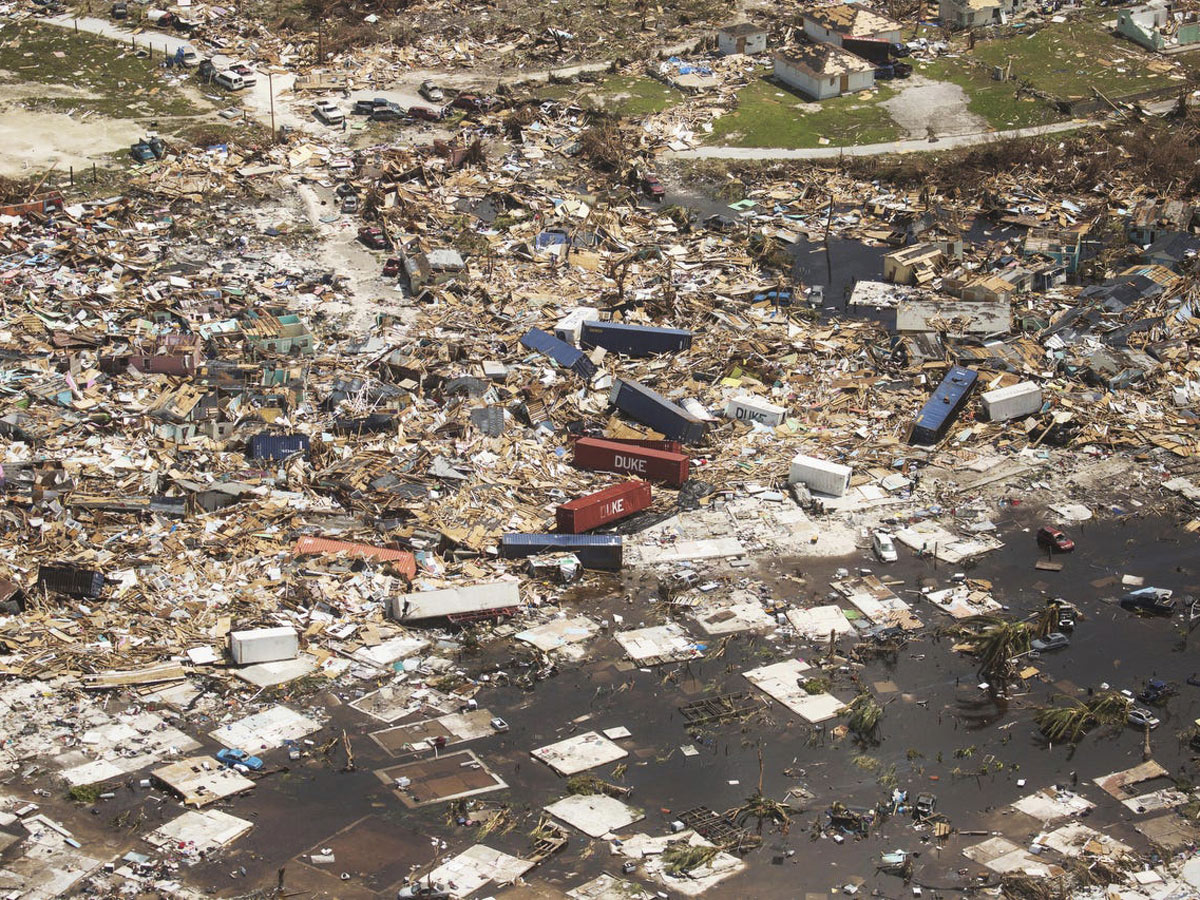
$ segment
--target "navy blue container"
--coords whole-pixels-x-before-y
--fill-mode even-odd
[[[253,459],[283,460],[301,451],[307,454],[311,442],[307,435],[299,434],[272,434],[264,432],[251,437],[248,442],[248,455]]]
[[[910,438],[910,443],[931,445],[940,441],[966,404],[978,378],[978,372],[968,368],[953,366],[917,416]]]
[[[656,392],[635,381],[616,379],[610,394],[610,402],[625,414],[665,435],[668,439],[686,443],[698,443],[704,439],[707,428],[706,424]]]
[[[685,330],[634,325],[611,322],[590,321],[582,324],[580,330],[580,345],[586,348],[601,347],[608,351],[635,357],[677,352],[691,348],[693,332]]]
[[[544,354],[579,375],[582,379],[589,380],[596,372],[596,366],[582,351],[539,329],[532,329],[519,340],[523,346]]]
[[[544,553],[571,553],[577,556],[584,567],[590,569],[619,570],[623,563],[623,540],[620,535],[562,534],[539,534],[511,533],[502,536],[500,548],[502,557],[509,559],[523,558]]]
[[[75,597],[95,599],[101,596],[106,578],[102,572],[69,563],[40,564],[36,584],[38,589]]]

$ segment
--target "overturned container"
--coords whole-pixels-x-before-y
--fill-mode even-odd
[[[782,425],[786,416],[786,409],[769,403],[759,398],[745,395],[731,399],[726,407],[725,412],[726,417],[748,422],[755,422],[772,427]]]
[[[229,633],[229,642],[230,654],[235,664],[246,665],[295,659],[299,651],[299,639],[295,630],[286,626],[234,631]]]
[[[613,472],[632,475],[644,480],[661,481],[674,486],[681,486],[689,477],[690,458],[683,454],[591,438],[581,438],[574,443],[574,464],[579,468]]]
[[[556,524],[559,532],[578,534],[624,518],[648,508],[652,503],[651,485],[644,481],[628,481],[568,502],[557,507],[556,514]]]
[[[852,472],[851,467],[801,454],[793,458],[789,473],[789,484],[803,484],[812,491],[822,494],[837,497],[843,496],[848,488]]]
[[[590,535],[530,533],[510,533],[502,536],[500,547],[501,556],[507,559],[515,559],[556,552],[572,553],[586,569],[619,570],[623,563],[623,538],[619,535]]]
[[[920,411],[911,431],[910,443],[928,445],[936,444],[943,437],[966,404],[978,378],[978,373],[974,370],[958,366],[953,366]]]
[[[39,565],[36,588],[75,597],[93,599],[100,597],[105,583],[105,575],[100,571],[66,562]]]
[[[1036,414],[1041,410],[1043,402],[1042,388],[1033,382],[1027,381],[983,393],[980,398],[984,414],[991,421],[1004,421]]]
[[[580,342],[580,333],[582,325],[586,322],[598,319],[598,312],[595,308],[585,307],[577,307],[557,322],[554,331],[554,336],[559,340],[569,344],[577,346]]]
[[[614,382],[610,395],[610,402],[623,412],[635,420],[651,427],[669,439],[687,443],[698,443],[705,437],[707,429],[706,423],[656,392],[635,381],[618,379]]]
[[[600,347],[610,352],[636,357],[678,352],[691,348],[694,333],[686,330],[635,325],[614,322],[588,321],[582,324],[579,334],[579,344],[585,348]]]

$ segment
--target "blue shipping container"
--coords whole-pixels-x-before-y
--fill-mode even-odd
[[[584,567],[590,569],[619,570],[623,563],[623,540],[620,535],[560,534],[539,534],[514,533],[503,535],[501,539],[501,556],[507,559],[523,558],[544,553],[567,552],[576,555]]]
[[[582,324],[580,331],[580,345],[587,348],[601,347],[608,351],[636,357],[677,352],[691,348],[693,332],[685,330],[642,326],[610,322],[590,321]]]
[[[919,413],[911,433],[910,443],[931,445],[940,441],[966,404],[978,377],[978,372],[968,368],[953,366]]]
[[[532,329],[519,340],[523,346],[544,354],[563,366],[576,372],[582,379],[589,380],[596,372],[596,366],[582,351],[539,329]]]
[[[248,442],[249,456],[254,459],[284,460],[298,452],[308,453],[310,442],[308,435],[298,434],[272,434],[264,432],[251,437]]]
[[[669,401],[654,391],[634,381],[619,379],[614,382],[609,401],[627,415],[665,435],[668,439],[688,443],[697,443],[703,440],[707,429],[706,423],[698,419],[679,406]]]

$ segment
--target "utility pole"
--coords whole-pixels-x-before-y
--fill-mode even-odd
[[[274,99],[273,84],[273,72],[268,71],[269,96],[271,121],[272,141],[274,142],[278,140],[278,134],[276,128]]]

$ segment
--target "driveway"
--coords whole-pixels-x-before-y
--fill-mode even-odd
[[[960,86],[950,82],[933,80],[914,73],[909,78],[890,82],[900,93],[880,104],[888,112],[907,138],[928,138],[930,128],[938,136],[980,133],[987,130],[987,121],[968,110],[969,98]]]

